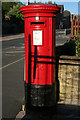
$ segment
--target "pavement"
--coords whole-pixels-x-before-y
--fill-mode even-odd
[[[19,36],[16,40],[15,37],[18,35],[12,37],[15,39],[8,40],[9,36],[6,36],[6,40],[3,40],[2,43],[2,68],[1,66],[0,70],[2,70],[2,117],[5,118],[14,118],[15,120],[16,113],[17,115],[21,108],[22,103],[23,105],[24,103],[24,57],[25,53],[24,38],[19,38]]]
[[[71,105],[63,104],[58,103],[57,106],[56,110],[55,112],[52,108],[52,110],[47,109],[49,110],[43,109],[43,110],[39,108],[40,109],[35,110],[31,110],[30,112],[26,114],[25,111],[23,111],[19,112],[15,119],[16,120],[18,119],[23,120],[80,120],[80,106]]]
[[[14,120],[16,115],[16,117],[21,119],[25,115],[25,111],[20,111],[22,106],[24,103],[24,57],[25,53],[24,38],[24,33],[20,33],[22,34],[12,35],[10,35],[2,37],[2,41],[1,40],[0,43],[2,42],[2,66],[0,69],[2,70],[2,85],[3,89],[2,102],[2,108],[3,118],[14,118]],[[63,45],[70,36],[71,35],[67,35],[67,37],[64,32],[60,31],[58,32],[57,30],[56,35],[57,33],[56,42],[56,46]],[[27,115],[30,116],[32,115]]]
[[[12,35],[4,36],[2,37],[2,41],[11,40],[20,38],[24,38],[24,33],[18,33],[20,34]],[[1,38],[1,37],[0,36],[0,38]]]

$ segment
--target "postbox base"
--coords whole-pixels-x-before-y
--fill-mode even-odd
[[[56,97],[56,84],[53,83],[52,85],[31,85],[25,82],[25,100],[26,104],[27,104],[31,106],[44,107],[50,107],[55,106],[57,102]]]

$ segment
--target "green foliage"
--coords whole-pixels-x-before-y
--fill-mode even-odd
[[[75,37],[77,35],[77,31],[75,29],[74,31]]]
[[[76,50],[76,56],[80,57],[80,35],[79,35],[75,38]]]
[[[9,11],[10,9],[11,7],[12,9],[13,5],[15,5],[18,3],[14,2],[2,2],[2,11],[4,11],[6,15]]]
[[[4,22],[5,20],[5,16],[9,11],[11,7],[12,9],[13,5],[15,5],[18,3],[14,2],[2,2],[2,18]]]
[[[19,8],[20,7],[24,6],[25,5],[20,2],[2,2],[2,17],[3,21],[2,28],[2,34],[8,34],[19,33],[24,32],[24,20],[23,22],[24,18],[23,15],[20,13]],[[13,0],[15,1],[17,0]],[[9,19],[6,19],[7,18]]]
[[[73,53],[71,54],[79,57],[80,57],[80,36],[79,34],[76,38],[74,35],[74,37],[69,39],[68,41],[69,45],[68,50]],[[75,30],[75,34],[76,36],[76,31]]]
[[[23,6],[25,6],[19,2],[18,4],[13,6],[14,7],[9,9],[11,10],[8,12],[8,16],[9,15],[11,20],[14,22],[17,22],[15,21],[19,22],[19,20],[24,20],[24,18],[22,14],[20,13],[19,8]]]

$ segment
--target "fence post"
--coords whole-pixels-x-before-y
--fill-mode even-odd
[[[77,32],[76,27],[77,29],[76,23],[76,19],[77,21],[76,15],[74,20],[75,22],[75,34],[73,35],[77,36]]]
[[[77,18],[75,15],[75,19],[73,15],[72,14],[71,19],[71,37],[75,37],[73,36],[77,37],[80,32],[79,29],[80,31],[80,17],[78,16]]]
[[[79,32],[79,18],[78,16],[78,20],[77,29],[77,36]]]
[[[73,14],[71,17],[71,37],[73,37]]]

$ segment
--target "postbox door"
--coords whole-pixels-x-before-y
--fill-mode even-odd
[[[25,30],[27,34],[27,36],[25,35],[26,38],[25,43],[25,48],[26,70],[26,81],[27,83],[29,78],[31,83],[31,84],[35,85],[39,85],[52,84],[53,80],[52,76],[54,73],[54,68],[52,64],[49,64],[49,62],[55,61],[52,59],[48,57],[50,56],[54,56],[54,42],[52,34],[53,30],[53,25],[52,27],[53,19],[52,17],[40,17],[40,20],[39,21],[35,21],[35,17],[31,17],[33,18],[26,18],[26,20],[25,24],[26,28]]]

